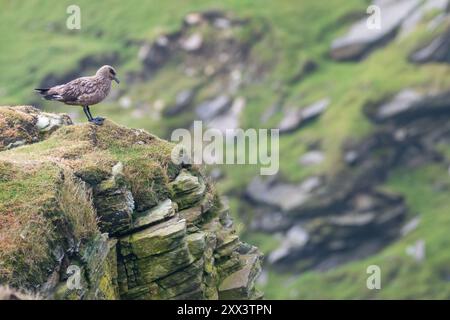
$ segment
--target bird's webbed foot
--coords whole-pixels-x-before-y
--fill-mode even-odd
[[[89,121],[95,124],[101,126],[99,125],[103,125],[105,118],[101,117],[97,117],[92,119]]]

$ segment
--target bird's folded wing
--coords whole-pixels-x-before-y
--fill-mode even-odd
[[[61,96],[63,101],[68,102],[75,102],[82,96],[90,95],[94,93],[96,88],[95,84],[93,80],[87,77],[83,78],[79,78],[69,82],[67,84],[60,86],[54,88],[55,93]]]

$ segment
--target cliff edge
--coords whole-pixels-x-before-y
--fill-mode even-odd
[[[255,288],[255,281],[260,271],[261,255],[257,248],[240,241],[229,215],[229,210],[199,167],[187,165],[175,165],[171,160],[172,144],[142,130],[128,129],[107,120],[103,126],[96,126],[89,123],[74,125],[68,115],[48,114],[29,106],[0,107],[0,284],[30,291],[48,299],[254,299],[263,296]]]

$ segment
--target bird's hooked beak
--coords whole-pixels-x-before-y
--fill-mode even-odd
[[[119,79],[115,76],[114,75],[113,79],[118,85],[120,83]]]

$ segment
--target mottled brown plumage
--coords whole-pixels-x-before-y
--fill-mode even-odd
[[[89,106],[97,104],[106,98],[110,91],[111,87],[111,81],[113,80],[119,83],[119,81],[116,76],[116,71],[111,66],[105,65],[98,70],[94,76],[77,78],[65,84],[55,86],[50,88],[36,89],[45,99],[63,102],[68,105],[75,105],[82,106],[85,113],[89,121],[98,124],[102,124],[104,119],[100,117],[93,118],[89,110]]]

